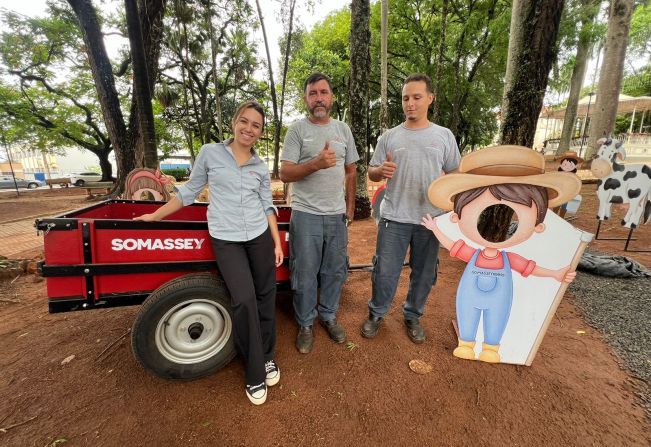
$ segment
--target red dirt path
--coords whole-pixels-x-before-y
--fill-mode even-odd
[[[334,345],[321,328],[317,326],[314,351],[302,356],[293,348],[296,330],[290,296],[280,295],[277,301],[278,336],[277,359],[282,371],[281,384],[271,389],[267,403],[260,407],[250,405],[243,392],[243,368],[237,360],[210,377],[190,382],[170,382],[148,375],[133,359],[128,333],[138,307],[48,315],[44,280],[28,275],[0,285],[0,429],[26,422],[0,433],[0,444],[10,446],[52,445],[56,440],[67,439],[66,445],[209,445],[222,446],[296,445],[337,446],[416,445],[610,445],[645,446],[651,444],[651,426],[634,394],[639,383],[618,366],[618,360],[596,331],[586,325],[572,303],[574,297],[566,295],[530,368],[458,360],[451,355],[456,343],[451,323],[454,317],[454,292],[464,265],[442,252],[439,280],[431,294],[423,321],[428,338],[423,345],[413,345],[405,334],[400,307],[406,293],[409,270],[403,270],[396,300],[376,340],[364,340],[359,333],[370,294],[370,272],[351,272],[343,292],[339,319],[348,331],[350,345]],[[353,223],[350,229],[350,252],[352,263],[369,263],[374,250],[376,225],[370,219]],[[595,186],[586,185],[580,217],[572,223],[585,230],[595,231]],[[651,266],[651,254],[622,253],[623,241],[595,241],[592,248],[633,257],[647,266]],[[411,359],[420,359],[433,366],[433,373],[416,376],[407,366]],[[648,226],[639,231],[636,244],[651,246]],[[623,232],[614,225],[620,218],[614,217],[606,232]],[[74,358],[64,365],[61,361],[74,354]]]

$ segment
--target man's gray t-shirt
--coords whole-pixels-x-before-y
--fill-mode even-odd
[[[346,210],[345,195],[345,176],[344,165],[349,165],[356,162],[359,158],[350,128],[345,123],[331,118],[328,124],[323,125],[311,123],[308,118],[304,118],[291,125],[288,129],[284,142],[281,160],[300,164],[315,158],[322,150],[328,140],[330,149],[336,152],[336,166],[319,170],[293,183],[291,201],[293,209],[318,215],[344,214]]]
[[[428,213],[433,216],[442,215],[444,211],[432,205],[427,196],[429,185],[444,172],[449,172],[458,168],[460,156],[456,140],[449,129],[430,123],[430,127],[418,129],[409,129],[402,124],[385,132],[378,141],[370,166],[381,166],[387,158],[387,153],[391,153],[397,168],[392,178],[387,181],[386,191],[380,209],[380,216],[386,219],[403,223],[420,224],[423,216]]]

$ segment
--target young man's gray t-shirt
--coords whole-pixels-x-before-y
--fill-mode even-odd
[[[430,123],[430,127],[419,129],[409,129],[402,124],[385,132],[378,141],[370,166],[381,166],[387,158],[387,153],[391,153],[397,168],[392,178],[387,181],[386,191],[381,205],[380,216],[386,219],[403,223],[420,224],[422,217],[428,213],[433,216],[442,215],[444,211],[432,205],[427,196],[428,188],[432,181],[441,176],[442,171],[449,172],[458,168],[460,156],[456,140],[449,129]]]
[[[336,152],[337,157],[336,166],[319,170],[294,183],[292,187],[292,208],[296,210],[321,215],[344,214],[346,210],[344,181],[345,177],[344,165],[349,165],[356,162],[359,158],[350,128],[345,123],[331,118],[328,124],[322,125],[311,123],[308,118],[303,118],[290,126],[285,137],[281,160],[300,164],[315,158],[322,151],[326,141],[330,142],[329,147]]]

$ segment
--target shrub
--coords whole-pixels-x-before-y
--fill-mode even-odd
[[[187,177],[187,173],[185,169],[180,168],[176,168],[174,169],[163,169],[162,172],[167,175],[173,176],[177,182],[185,179]]]

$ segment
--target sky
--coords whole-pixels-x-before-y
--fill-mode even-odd
[[[280,49],[277,44],[283,30],[279,14],[279,0],[261,0],[260,3],[270,45],[270,51],[273,63],[274,72],[277,71]],[[316,5],[313,12],[308,11],[305,6],[306,1],[298,0],[295,13],[303,25],[309,30],[318,22],[322,20],[331,12],[350,5],[350,0],[315,0]],[[46,0],[0,0],[0,7],[31,17],[45,15],[46,7]],[[257,28],[256,35],[258,42],[258,51],[261,59],[266,61],[266,56],[261,28]],[[117,49],[117,44],[113,45],[107,43],[107,49],[112,57],[118,51],[111,51]],[[251,5],[257,18],[257,11],[254,0],[247,0]],[[93,4],[99,6],[101,1],[93,0]],[[119,1],[117,5],[123,8],[123,2]]]

